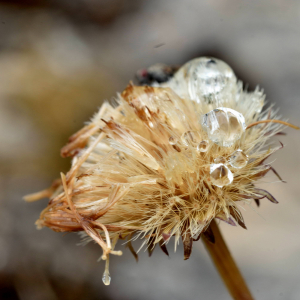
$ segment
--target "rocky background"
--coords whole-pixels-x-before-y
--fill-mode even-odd
[[[100,248],[92,243],[84,247],[78,245],[80,239],[77,234],[57,234],[48,229],[37,231],[34,224],[47,200],[28,204],[21,199],[24,195],[46,188],[61,171],[67,172],[70,160],[60,158],[59,152],[69,136],[81,127],[106,99],[111,99],[127,85],[138,69],[160,62],[171,64],[181,64],[192,58],[205,55],[217,57],[227,62],[252,91],[258,84],[265,89],[268,102],[280,107],[280,114],[294,124],[300,125],[300,2],[291,0],[262,1],[220,0],[201,1],[193,0],[47,0],[0,0],[0,299],[44,300],[69,299],[128,299],[132,300],[177,299],[226,300],[230,298],[201,242],[196,243],[189,261],[183,261],[182,247],[175,254],[171,251],[173,244],[169,245],[170,259],[157,249],[151,258],[141,251],[139,264],[119,242],[119,248],[125,251],[123,257],[113,257],[111,264],[112,283],[108,288],[102,284],[103,262],[96,262],[101,254]],[[268,176],[268,189],[280,203],[276,206],[264,199],[260,208],[246,205],[244,215],[248,230],[223,224],[221,228],[232,252],[256,299],[300,299],[300,240],[299,235],[300,217],[300,133],[287,128],[288,135],[277,137],[287,146],[275,155],[276,160],[273,165],[287,183],[280,183],[275,176]]]

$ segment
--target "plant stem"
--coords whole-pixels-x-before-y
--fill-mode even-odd
[[[224,240],[221,233],[219,228],[215,220],[213,220],[210,225],[215,238],[215,242],[214,244],[210,242],[205,238],[202,239],[208,251],[214,262],[216,267],[233,299],[238,300],[254,300],[237,266],[234,261]]]

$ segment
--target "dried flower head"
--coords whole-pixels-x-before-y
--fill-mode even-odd
[[[133,238],[141,237],[151,253],[157,244],[168,255],[166,246],[171,237],[175,235],[175,248],[181,238],[184,246],[184,259],[188,259],[191,253],[193,241],[199,240],[202,234],[213,242],[214,238],[208,226],[215,217],[232,225],[238,224],[246,228],[239,206],[240,202],[249,202],[253,200],[258,204],[261,198],[268,198],[272,203],[277,203],[274,197],[266,191],[255,187],[255,182],[264,176],[271,170],[281,179],[271,166],[264,161],[283,145],[272,148],[269,144],[270,137],[281,133],[282,127],[290,124],[277,120],[272,108],[263,111],[265,95],[258,88],[251,92],[244,91],[242,85],[229,66],[220,60],[204,57],[190,61],[179,69],[170,80],[163,83],[152,81],[151,86],[137,86],[130,84],[117,98],[114,105],[105,102],[88,125],[69,138],[68,144],[60,151],[63,157],[73,156],[72,166],[69,172],[54,183],[53,187],[39,194],[29,196],[26,200],[33,200],[47,195],[51,200],[36,223],[39,228],[46,226],[56,231],[83,231],[103,248],[102,258],[108,261],[103,279],[105,284],[109,284],[108,259],[110,254],[122,255],[120,251],[115,251],[114,247],[118,239],[127,239],[129,248],[137,259],[137,255],[130,242]]]

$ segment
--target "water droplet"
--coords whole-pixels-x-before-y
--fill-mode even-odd
[[[178,139],[175,137],[171,136],[169,139],[169,144],[171,145],[175,145],[177,143]]]
[[[211,164],[210,167],[210,176],[212,184],[219,187],[222,187],[229,184],[233,181],[233,175],[231,171],[223,164]]]
[[[229,162],[232,167],[240,169],[241,168],[245,167],[247,164],[249,159],[247,155],[240,149],[238,149],[230,156],[229,161]]]
[[[102,280],[105,285],[110,285],[111,279],[109,272],[107,272],[105,271],[103,275]]]
[[[203,127],[206,131],[210,140],[219,145],[222,146],[228,147],[234,144],[242,135],[246,128],[245,120],[242,114],[232,109],[228,108],[222,107],[215,109],[206,114],[202,116],[201,122]]]
[[[197,131],[187,131],[182,134],[181,139],[184,145],[188,146],[197,147],[201,140],[201,137],[199,132]]]
[[[191,99],[197,101],[195,102],[200,102],[201,95],[209,99],[209,96],[221,93],[229,86],[236,83],[236,78],[231,68],[227,64],[220,60],[203,57],[199,59],[194,61],[194,65],[190,70],[190,78],[188,86],[189,92]]]
[[[202,140],[204,141],[202,141],[198,144],[197,149],[199,152],[206,152],[208,149],[209,145],[208,141]]]
[[[226,163],[226,159],[222,156],[221,156],[219,157],[218,157],[214,159],[214,163],[218,164],[222,163],[220,164],[225,164]]]
[[[173,78],[168,84],[180,97],[184,97],[188,96],[191,100],[198,102],[204,101],[209,104],[216,102],[219,98],[223,98],[231,91],[233,86],[236,86],[237,79],[231,68],[224,62],[218,59],[207,57],[200,57],[202,58],[197,58],[188,62],[177,71]]]

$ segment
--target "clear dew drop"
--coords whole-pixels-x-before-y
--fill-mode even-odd
[[[103,274],[102,280],[105,285],[110,285],[111,279],[109,272],[106,272],[106,270]]]
[[[231,68],[224,62],[218,59],[207,57],[202,57],[191,60],[184,65],[176,72],[173,78],[168,84],[180,97],[189,97],[190,99],[199,103],[203,101],[209,104],[214,104],[219,103],[219,100],[229,95],[232,90],[232,88],[236,86],[237,80],[235,75]]]
[[[191,99],[197,101],[195,102],[200,102],[202,97],[209,103],[214,100],[209,97],[225,92],[228,88],[230,89],[232,85],[236,84],[236,78],[233,71],[227,64],[220,60],[212,58],[207,57],[203,57],[193,61],[193,64],[190,69],[189,76],[188,88]]]
[[[222,187],[229,184],[233,181],[233,175],[229,168],[225,166],[226,165],[219,163],[221,164],[211,164],[210,167],[210,173],[211,183],[216,186],[221,187]]]
[[[178,141],[179,140],[175,137],[171,136],[169,139],[169,144],[171,145],[175,145]]]
[[[238,149],[230,156],[229,160],[229,164],[233,167],[239,169],[245,167],[247,164],[249,159],[247,155],[240,149]]]
[[[201,137],[199,132],[197,131],[187,131],[183,133],[181,137],[181,141],[182,141],[184,145],[188,146],[197,147],[199,144],[201,140]]]
[[[221,164],[219,163],[224,164],[227,162],[225,157],[221,156],[214,159],[214,161],[215,164]]]
[[[215,109],[202,116],[201,121],[202,126],[207,133],[209,139],[218,145],[228,147],[232,145],[239,139],[240,139],[246,128],[244,116],[240,113],[232,109],[228,108],[221,107],[216,109]]]
[[[207,151],[209,147],[209,142],[204,140],[202,141],[198,144],[197,149],[199,152],[207,152]]]

